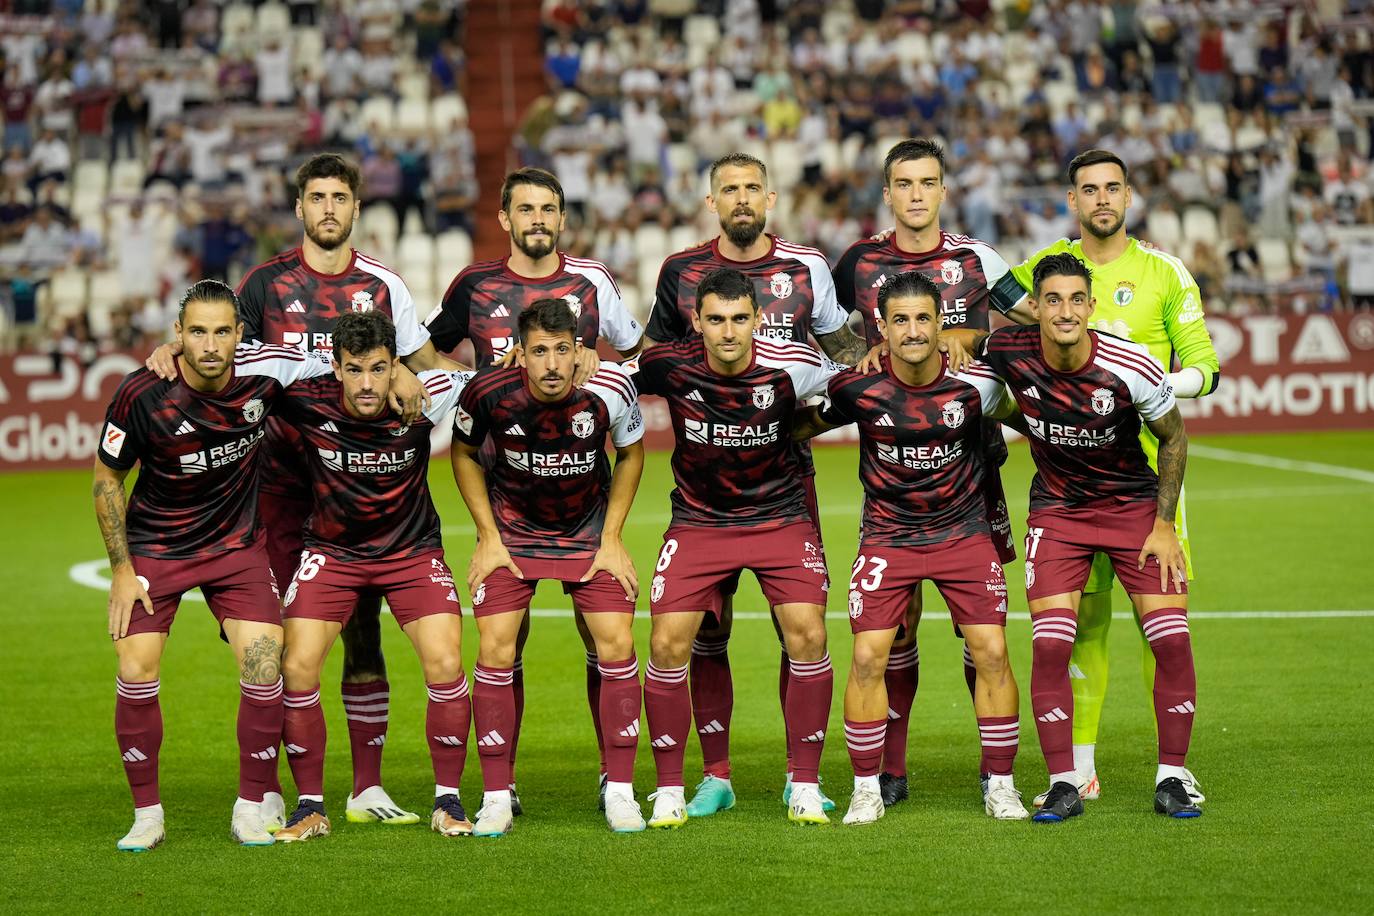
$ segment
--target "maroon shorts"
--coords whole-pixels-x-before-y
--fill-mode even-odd
[[[302,551],[301,558],[284,599],[285,618],[306,618],[326,620],[347,625],[361,596],[385,597],[393,615],[402,627],[422,617],[437,614],[461,615],[461,607],[451,572],[446,564],[441,549],[399,558],[361,559],[338,559],[317,551]]]
[[[753,571],[770,606],[793,603],[825,605],[829,583],[819,536],[810,520],[767,529],[673,526],[664,533],[664,544],[657,559],[650,591],[652,614],[704,610],[718,618],[727,583],[736,582],[744,569]]]
[[[268,491],[260,487],[258,494],[258,512],[266,532],[266,547],[273,573],[279,582],[290,582],[299,562],[303,548],[303,530],[312,508],[311,500]]]
[[[135,573],[144,581],[155,611],[149,616],[140,603],[135,603],[127,635],[149,632],[169,633],[183,594],[199,586],[215,618],[223,625],[223,620],[230,619],[281,625],[282,619],[276,585],[264,545],[260,543],[198,559],[161,559],[138,555],[131,557]]]
[[[1028,599],[1032,599],[1081,591],[1087,582],[1094,554],[1100,552],[1107,554],[1115,573],[1128,594],[1160,595],[1159,562],[1155,557],[1148,558],[1144,570],[1137,569],[1138,555],[1154,525],[1157,504],[1153,501],[1136,501],[1131,503],[1083,508],[1057,508],[1032,511],[1027,522],[1025,573]]]
[[[985,469],[985,477],[984,490],[988,521],[991,532],[991,538],[1001,563],[1005,566],[1015,561],[1017,557],[1005,495],[1000,475],[1000,470],[989,462]]]
[[[571,596],[574,608],[579,613],[615,612],[633,614],[635,605],[615,578],[602,570],[588,582],[580,581],[592,563],[592,557],[549,559],[515,556],[514,561],[525,577],[518,578],[506,568],[496,569],[479,585],[472,598],[474,616],[481,617],[521,610],[529,607],[539,581],[546,579],[562,582],[564,593]]]
[[[861,543],[849,583],[848,607],[852,632],[892,629],[903,624],[911,595],[925,579],[933,581],[948,605],[957,633],[959,626],[980,625],[1005,626],[1007,607],[1007,587],[994,543],[985,535],[976,535],[935,544],[897,546]]]
[[[820,537],[821,526],[818,501],[814,474],[802,477],[805,504],[807,512],[817,536],[815,543],[820,551],[822,559],[824,561],[824,547]],[[742,570],[736,572],[722,587],[722,594],[727,597],[734,595],[738,588]]]

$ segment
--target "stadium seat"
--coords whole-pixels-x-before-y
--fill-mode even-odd
[[[397,79],[397,90],[401,101],[414,100],[427,102],[429,98],[430,81],[428,73],[422,71],[405,74]]]
[[[637,266],[636,275],[638,287],[643,290],[655,290],[657,283],[661,262],[648,262],[641,260]],[[642,307],[642,313],[647,316],[647,301]]]
[[[1147,239],[1159,248],[1175,254],[1181,250],[1180,245],[1183,238],[1183,230],[1179,215],[1171,209],[1154,208],[1148,213],[1145,234]]]
[[[359,218],[364,236],[369,244],[374,243],[379,249],[376,254],[385,261],[390,258],[400,234],[400,227],[394,209],[387,205],[380,204],[366,207]]]
[[[801,151],[796,140],[784,139],[773,141],[770,146],[769,155],[766,161],[769,167],[771,182],[779,191],[786,192],[794,188],[801,179],[803,168]]]
[[[295,68],[310,67],[312,71],[318,74],[325,45],[322,33],[318,27],[299,26],[293,29],[292,35],[293,41],[293,59]]]
[[[431,111],[428,101],[424,99],[402,98],[396,105],[394,126],[397,131],[409,135],[421,135],[429,132],[431,125]]]
[[[842,141],[840,146],[841,158],[844,168],[853,170],[858,164],[865,142],[862,136],[855,134],[847,137]]]
[[[1240,151],[1256,151],[1269,144],[1269,136],[1263,128],[1253,123],[1246,123],[1235,132],[1235,150]]]
[[[702,239],[702,233],[695,225],[689,224],[676,226],[669,233],[668,243],[670,253],[682,251],[696,246]]]
[[[720,44],[721,38],[719,23],[714,16],[706,15],[694,15],[688,17],[685,21],[683,36],[684,43],[690,48],[696,48],[707,49],[716,47]]]
[[[221,41],[221,52],[237,50],[246,43],[245,38],[254,29],[255,20],[253,8],[246,3],[232,3],[225,7],[220,19]]]
[[[821,165],[823,173],[828,174],[844,169],[844,157],[839,142],[832,139],[828,139],[823,142],[820,152]]]
[[[87,275],[84,270],[68,266],[53,273],[46,288],[48,314],[58,317],[69,318],[82,314],[86,309],[89,296]]]
[[[852,11],[847,8],[847,4],[830,4],[826,10],[822,18],[820,31],[821,39],[827,43],[837,39],[845,39],[853,25],[854,17]],[[904,34],[914,34],[922,38],[926,36],[908,29]]]
[[[463,269],[473,262],[473,247],[471,237],[462,229],[453,229],[440,233],[436,239],[436,263],[438,278],[442,283],[447,284]]]
[[[270,36],[286,36],[291,30],[290,12],[285,4],[278,2],[267,2],[258,7],[256,19],[256,30],[259,38],[266,38]]]
[[[85,310],[89,329],[92,335],[98,339],[106,338],[111,334],[113,327],[112,313],[115,305],[105,301],[92,301]]]
[[[110,185],[109,190],[111,194],[126,197],[132,197],[141,195],[145,172],[143,162],[137,159],[122,159],[115,162],[111,170]]]
[[[462,97],[455,93],[446,93],[431,100],[430,107],[431,119],[437,130],[442,131],[448,128],[456,118],[467,119],[468,114],[466,105]]]
[[[671,175],[676,175],[685,172],[695,172],[697,165],[697,154],[692,146],[687,143],[673,143],[668,146],[667,159],[668,165]]]
[[[1049,104],[1052,114],[1057,117],[1063,114],[1069,103],[1079,101],[1079,96],[1076,86],[1070,82],[1060,80],[1045,83],[1043,87],[1045,97]]]
[[[1195,124],[1199,130],[1212,123],[1225,121],[1225,110],[1220,103],[1204,102],[1194,102],[1193,107]]]
[[[1120,118],[1121,126],[1127,129],[1133,129],[1142,122],[1142,114],[1140,106],[1136,104],[1125,104],[1120,109]]]
[[[1185,210],[1182,219],[1182,230],[1185,240],[1191,244],[1201,240],[1215,246],[1220,237],[1220,231],[1217,216],[1210,208],[1198,206],[1192,206]]]
[[[121,279],[118,270],[108,269],[93,272],[90,277],[89,298],[89,303],[93,306],[98,304],[106,307],[118,305],[122,301],[123,295]]]
[[[1011,91],[1007,84],[999,80],[985,79],[979,81],[976,85],[976,91],[980,101],[1002,110],[1013,106],[1013,102]]]
[[[362,104],[359,111],[358,119],[363,128],[371,128],[374,124],[380,131],[388,133],[394,129],[394,107],[391,99],[385,96],[370,96]]]
[[[642,263],[651,263],[656,266],[660,265],[669,252],[669,238],[666,230],[656,224],[647,223],[640,226],[635,233],[634,246],[637,258]]]
[[[1287,242],[1282,240],[1263,238],[1255,242],[1262,272],[1265,280],[1272,283],[1286,281],[1292,277],[1292,261]]]
[[[91,194],[102,197],[107,193],[109,182],[109,169],[104,159],[98,160],[82,160],[77,163],[72,174],[72,189],[75,196]]]

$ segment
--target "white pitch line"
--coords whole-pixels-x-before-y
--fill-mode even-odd
[[[1361,469],[1310,461],[1301,461],[1198,444],[1189,443],[1188,455],[1279,470],[1294,471],[1354,480],[1374,485],[1374,472]]]

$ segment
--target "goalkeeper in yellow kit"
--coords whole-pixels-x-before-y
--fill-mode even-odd
[[[1087,264],[1093,275],[1092,293],[1097,302],[1090,326],[1145,345],[1168,372],[1177,397],[1201,397],[1216,389],[1220,364],[1206,327],[1199,288],[1179,258],[1145,246],[1125,232],[1125,215],[1132,202],[1128,171],[1121,159],[1107,150],[1088,150],[1070,162],[1068,201],[1083,228],[1081,240],[1063,239],[1037,252],[1011,272],[1026,291],[1031,289],[1033,267],[1047,255],[1068,252]],[[1108,677],[1107,635],[1111,619],[1112,570],[1105,555],[1098,554],[1082,597],[1071,667],[1074,702],[1073,751],[1083,799],[1096,799],[1101,791],[1093,756]],[[1184,498],[1180,495],[1176,526],[1193,577]],[[1158,442],[1142,425],[1141,442],[1153,468]],[[1153,656],[1146,650],[1143,663],[1147,688],[1152,688],[1154,676]],[[1195,803],[1205,799],[1190,772],[1184,784]],[[1012,303],[998,303],[1004,312]]]

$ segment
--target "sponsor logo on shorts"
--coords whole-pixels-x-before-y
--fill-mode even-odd
[[[862,593],[857,590],[851,590],[848,597],[849,615],[851,619],[856,619],[860,618],[863,612],[863,607],[864,601]]]
[[[651,583],[651,601],[659,601],[662,597],[665,587],[665,578],[661,575],[655,575]]]
[[[473,603],[474,607],[479,606],[484,603],[486,596],[486,585],[484,581],[478,587],[473,596]]]
[[[1027,559],[1024,564],[1025,579],[1027,588],[1033,587],[1035,583],[1035,568],[1032,560]]]

